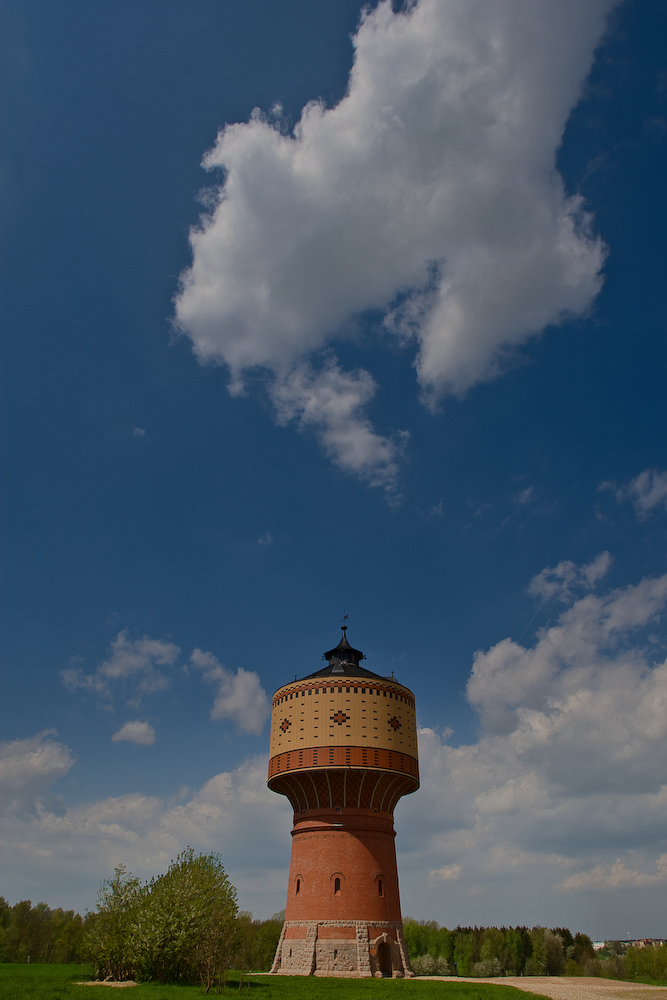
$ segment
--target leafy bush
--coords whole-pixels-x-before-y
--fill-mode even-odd
[[[502,967],[498,958],[489,959],[475,963],[473,967],[473,976],[478,977],[487,978],[500,976],[502,973]]]
[[[628,976],[635,978],[659,980],[667,980],[667,945],[650,945],[642,948],[629,947],[625,957],[625,963]]]
[[[441,956],[434,957],[431,953],[416,957],[411,962],[412,969],[415,975],[420,976],[445,976],[451,974],[449,965],[445,958]]]
[[[143,885],[122,866],[116,869],[114,878],[104,883],[98,897],[98,911],[90,921],[87,934],[88,955],[101,978],[155,980],[162,982],[199,983],[208,991],[214,983],[222,981],[230,963],[235,937],[236,891],[228,880],[218,854],[196,855],[189,847],[170,866],[167,872]]]

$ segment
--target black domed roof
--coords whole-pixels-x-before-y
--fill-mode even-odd
[[[360,661],[365,658],[363,652],[350,646],[346,636],[347,626],[342,625],[342,636],[337,646],[325,653],[323,658],[327,660],[327,666],[309,675],[305,679],[332,676],[343,676],[382,679],[380,675],[370,671],[360,665]]]

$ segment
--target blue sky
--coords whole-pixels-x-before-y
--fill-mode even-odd
[[[667,71],[664,60],[665,8],[660,2],[423,0],[405,9],[338,1],[198,0],[193,4],[6,0],[1,7],[4,136],[1,163],[3,384],[2,844],[4,897],[92,909],[99,884],[120,861],[142,877],[161,871],[184,846],[220,851],[244,908],[263,918],[283,907],[290,846],[288,804],[265,788],[268,699],[276,686],[316,669],[346,609],[351,639],[375,672],[394,674],[417,694],[423,788],[400,804],[396,816],[404,913],[445,923],[567,925],[595,936],[664,935],[667,860],[666,471],[664,238]]]

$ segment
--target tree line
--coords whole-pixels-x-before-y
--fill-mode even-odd
[[[171,863],[167,872],[144,883],[120,865],[98,892],[97,909],[84,915],[25,900],[11,906],[0,896],[0,962],[85,963],[98,978],[153,980],[161,982],[199,983],[208,991],[213,985],[224,983],[228,968],[244,971],[269,971],[284,921],[284,911],[265,921],[254,920],[249,912],[238,912],[236,893],[217,854],[196,855],[190,847]],[[604,951],[596,952],[589,937],[562,927],[460,927],[450,930],[434,921],[418,921],[408,917],[404,921],[404,935],[413,970],[419,975],[501,976],[506,975],[558,975],[667,980],[667,947],[627,948],[620,942],[607,941]]]
[[[418,975],[453,975],[480,977],[512,975],[545,976],[593,976],[618,979],[667,979],[667,947],[627,948],[619,941],[605,941],[605,948],[596,952],[589,937],[582,933],[572,934],[568,928],[522,927],[458,927],[452,931],[434,921],[418,921],[408,917],[403,922],[405,939],[413,970]]]
[[[53,910],[45,903],[41,902],[33,906],[30,900],[21,901],[12,906],[0,895],[0,962],[72,963],[81,961],[84,926],[84,919],[72,910],[65,911],[61,908]]]

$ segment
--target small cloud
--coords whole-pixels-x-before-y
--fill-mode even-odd
[[[439,517],[443,517],[445,512],[444,507],[444,497],[441,497],[438,502],[429,509],[428,513],[433,516]]]
[[[259,736],[269,715],[269,702],[257,673],[239,668],[235,673],[226,669],[213,654],[195,648],[189,662],[196,668],[202,670],[205,680],[219,686],[210,715],[212,719],[230,719],[242,730]]]
[[[531,504],[535,498],[535,488],[531,485],[518,493],[514,498],[514,502],[520,506],[526,506]]]
[[[137,437],[142,438],[146,435],[146,430],[140,427],[135,427],[132,432],[133,436]]]
[[[29,738],[0,742],[0,813],[13,813],[34,812],[36,801],[45,796],[51,784],[68,773],[74,762],[74,758],[70,750],[55,739],[58,733],[54,730],[45,730]]]
[[[124,724],[112,737],[112,742],[125,741],[131,742],[140,745],[151,745],[155,743],[155,730],[148,722],[132,721]]]
[[[644,888],[657,887],[667,883],[667,854],[662,854],[655,863],[655,872],[642,872],[628,868],[619,857],[613,865],[599,865],[588,871],[581,872],[569,877],[561,884],[561,888],[569,891],[587,889],[595,889],[600,890],[626,888]]]
[[[261,546],[270,546],[273,541],[273,536],[267,530],[264,534],[257,539],[257,544]]]
[[[438,878],[444,881],[454,881],[459,879],[463,868],[457,864],[443,866],[443,867],[433,870],[429,873],[431,878]]]
[[[166,688],[171,681],[165,669],[173,666],[180,653],[179,647],[172,643],[144,636],[140,639],[130,640],[127,629],[120,631],[111,644],[111,655],[91,674],[86,674],[79,668],[69,668],[61,672],[62,682],[71,694],[79,690],[97,694],[112,702],[115,689],[122,687],[129,696],[128,703],[136,707],[143,696]]]
[[[590,563],[583,566],[578,566],[570,560],[565,560],[553,567],[548,567],[543,570],[532,579],[527,590],[528,594],[543,601],[552,600],[568,602],[574,597],[576,592],[584,590],[592,590],[595,584],[608,570],[612,561],[612,557],[608,551],[603,551]]]
[[[648,469],[642,471],[637,477],[626,484],[619,485],[612,481],[607,481],[600,484],[598,491],[609,490],[614,493],[619,504],[631,499],[637,516],[640,520],[646,520],[657,507],[662,506],[667,510],[667,472],[656,469]]]
[[[319,372],[306,363],[296,364],[287,377],[275,377],[270,392],[278,424],[284,426],[294,422],[299,429],[313,431],[327,455],[342,469],[355,475],[372,486],[384,488],[390,496],[395,495],[398,473],[398,461],[407,442],[407,433],[400,433],[393,438],[380,435],[374,431],[364,409],[376,393],[376,383],[369,373],[362,369],[346,373],[330,359]]]
[[[442,738],[443,742],[446,742],[450,737],[454,735],[455,731],[452,727],[448,726],[443,729],[442,734]]]

